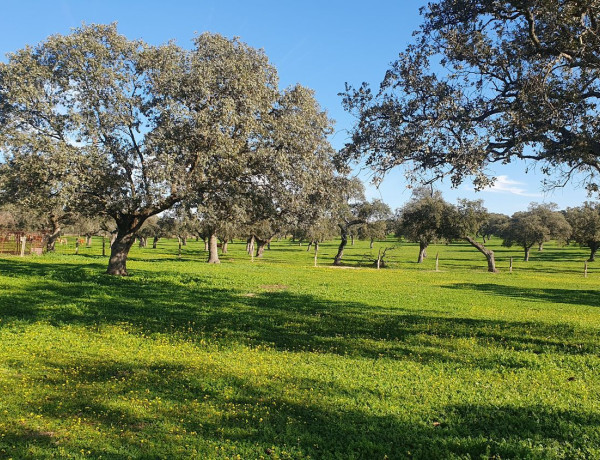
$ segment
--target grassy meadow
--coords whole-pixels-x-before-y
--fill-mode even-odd
[[[176,241],[161,240],[157,249],[133,247],[128,264],[131,277],[118,278],[105,275],[106,263],[97,238],[91,248],[57,247],[56,255],[0,258],[0,458],[191,458],[268,459],[307,458],[365,459],[404,458],[600,458],[600,262],[591,263],[587,279],[582,274],[587,251],[574,246],[560,248],[549,244],[525,263],[519,248],[501,248],[497,239],[489,244],[496,252],[499,274],[488,274],[484,257],[466,244],[430,246],[425,264],[416,265],[417,245],[406,243],[357,243],[346,250],[344,268],[331,268],[337,242],[321,244],[317,268],[313,266],[313,253],[287,240],[274,243],[263,259],[250,260],[241,241],[231,244],[220,265],[206,265],[202,242],[189,241],[179,261]],[[390,268],[378,270],[369,267],[379,247],[397,245],[389,257]],[[514,256],[514,273],[508,273],[508,257]],[[435,271],[435,253],[440,252],[440,272]]]

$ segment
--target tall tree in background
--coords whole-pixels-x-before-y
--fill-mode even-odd
[[[493,251],[477,241],[476,236],[481,234],[481,228],[488,219],[488,213],[481,200],[473,200],[459,199],[458,204],[449,215],[448,223],[444,230],[446,238],[450,240],[455,239],[461,239],[466,241],[472,246],[484,255],[487,261],[489,272],[497,272],[495,261],[495,255]]]
[[[562,184],[578,173],[590,192],[599,192],[600,156],[600,0],[577,1],[525,0],[436,0],[421,9],[424,21],[414,41],[389,68],[379,90],[373,92],[366,83],[359,88],[347,87],[343,95],[345,108],[356,116],[357,122],[345,151],[347,158],[364,159],[380,177],[396,165],[404,165],[410,178],[427,182],[447,175],[455,186],[470,175],[477,187],[485,187],[490,181],[485,169],[492,163],[507,163],[516,158],[540,162],[541,170],[551,175],[547,185]]]
[[[365,222],[359,227],[359,237],[365,240],[369,240],[371,250],[373,247],[374,241],[377,239],[385,239],[387,235],[388,222],[387,222],[391,215],[391,208],[381,200],[375,199],[371,201],[363,203],[359,212],[359,217],[363,218]]]
[[[567,209],[565,214],[572,228],[572,237],[579,245],[586,246],[590,249],[590,256],[588,260],[590,262],[594,261],[597,252],[600,247],[600,203],[594,202],[585,202],[582,206]]]
[[[419,243],[419,253],[417,263],[422,263],[426,255],[427,247],[431,244],[444,238],[447,232],[448,219],[452,211],[452,205],[446,202],[439,191],[430,191],[424,188],[418,188],[413,191],[413,195],[411,199],[400,211],[400,222],[398,230],[401,235],[410,241]]]
[[[531,203],[528,210],[535,215],[538,216],[542,224],[546,229],[543,235],[537,241],[539,251],[542,251],[544,243],[552,239],[553,239],[560,243],[565,243],[571,235],[572,229],[562,212],[557,212],[558,206],[554,203],[544,203],[540,204],[536,203]]]

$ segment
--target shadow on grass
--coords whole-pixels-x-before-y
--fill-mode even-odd
[[[44,416],[60,421],[85,420],[102,435],[102,446],[82,446],[62,433],[41,430],[31,419],[7,428],[0,442],[0,456],[31,457],[32,446],[44,456],[54,455],[58,445],[68,445],[68,452],[79,455],[79,447],[85,447],[94,456],[108,458],[178,458],[195,456],[188,448],[201,444],[204,453],[217,446],[230,446],[221,456],[232,456],[242,450],[242,459],[286,451],[290,457],[335,458],[445,458],[454,456],[518,458],[555,455],[565,457],[586,456],[586,447],[598,442],[599,417],[595,414],[533,406],[469,404],[440,406],[432,415],[382,415],[368,406],[368,398],[386,398],[334,383],[324,395],[313,395],[307,388],[317,386],[295,374],[258,382],[209,363],[194,371],[168,362],[147,364],[74,357],[69,363],[46,362],[53,374],[34,377],[47,391],[32,395],[29,405]],[[137,269],[135,277],[119,278],[100,274],[105,263],[83,265],[34,263],[2,258],[0,272],[29,280],[27,289],[11,286],[0,295],[1,327],[45,320],[53,325],[78,324],[93,328],[109,324],[128,325],[134,333],[161,334],[192,341],[206,339],[220,343],[259,345],[295,352],[306,351],[431,363],[445,363],[489,369],[537,367],[536,355],[524,356],[513,351],[583,355],[600,353],[596,332],[564,325],[500,321],[417,314],[401,305],[394,309],[346,301],[331,302],[312,295],[260,289],[250,292],[220,289],[199,275],[179,274],[170,277]],[[493,285],[459,284],[453,288],[479,290],[489,294],[547,301],[599,306],[594,291],[569,292],[556,289],[519,289]],[[466,351],[456,339],[471,338],[488,353]],[[341,397],[365,402],[364,409],[346,409],[338,403]],[[157,442],[152,451],[143,444],[148,438]],[[71,391],[60,389],[67,375]],[[289,387],[301,389],[290,397]]]
[[[459,283],[446,287],[451,289],[480,291],[497,296],[503,296],[512,298],[546,302],[568,304],[585,306],[600,307],[600,292],[597,290],[575,290],[551,288],[526,288],[496,284],[486,283],[482,284],[468,283]]]
[[[168,277],[136,269],[136,277],[122,278],[99,274],[97,265],[45,264],[41,263],[29,264],[11,260],[0,260],[0,271],[18,276],[35,278],[24,288],[5,291],[0,297],[3,327],[18,322],[46,321],[53,325],[74,324],[97,327],[107,324],[127,324],[131,330],[146,334],[166,334],[189,340],[210,340],[226,344],[239,343],[251,346],[262,345],[285,351],[305,351],[363,356],[373,358],[407,359],[422,362],[448,362],[485,368],[537,366],[530,358],[501,352],[515,350],[535,353],[594,354],[600,352],[596,331],[567,325],[465,318],[417,313],[400,301],[396,308],[384,308],[353,301],[333,301],[306,294],[257,287],[253,292],[215,288],[211,281],[194,274],[180,274]],[[598,306],[600,302],[595,291],[570,291],[554,289],[519,289],[498,285],[457,284],[452,288],[478,290],[494,295]],[[475,340],[479,346],[491,352],[474,351],[469,356],[455,340],[463,338]]]
[[[79,364],[77,375],[55,363],[48,364],[57,371],[69,372],[75,392],[55,392],[31,403],[46,417],[69,423],[78,419],[90,424],[92,429],[102,434],[101,447],[86,445],[92,457],[115,458],[188,458],[194,445],[205,459],[240,454],[242,458],[276,455],[289,458],[516,458],[592,458],[600,418],[597,414],[542,406],[467,404],[447,404],[435,409],[435,413],[419,415],[409,413],[383,415],[369,409],[369,400],[363,398],[364,408],[343,408],[337,398],[349,395],[343,386],[335,387],[317,398],[306,388],[290,397],[289,385],[303,386],[294,376],[284,381],[273,380],[256,383],[215,366],[194,374],[178,366],[158,363],[151,367],[129,363],[88,362]],[[8,428],[0,442],[1,452],[17,456],[33,446],[50,456],[60,444],[76,452],[79,446],[63,433],[41,431],[28,421]],[[215,454],[214,446],[221,446],[220,454]],[[140,409],[132,401],[144,402]]]

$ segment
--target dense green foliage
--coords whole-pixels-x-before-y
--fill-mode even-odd
[[[508,258],[520,253],[491,240],[501,274],[486,273],[484,262],[470,245],[430,246],[430,253],[440,252],[440,272],[433,271],[433,257],[414,264],[415,244],[401,244],[388,259],[393,269],[377,270],[360,266],[373,258],[367,242],[346,248],[346,269],[329,267],[336,250],[336,242],[320,245],[319,268],[312,267],[312,254],[290,241],[275,242],[262,260],[250,262],[243,242],[231,244],[220,265],[206,265],[202,242],[189,241],[178,261],[176,241],[159,240],[157,249],[133,247],[129,267],[134,276],[121,278],[100,274],[105,263],[98,240],[75,256],[73,247],[57,246],[57,255],[0,258],[0,457],[17,458],[370,458],[596,458],[600,456],[600,297],[597,292],[600,267],[591,266],[587,279],[582,272],[586,249],[548,245],[543,252],[534,251],[528,264],[516,261],[514,273],[507,273]]]

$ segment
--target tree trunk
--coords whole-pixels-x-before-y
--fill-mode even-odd
[[[187,236],[183,236],[182,239],[182,244],[183,246],[187,246]]]
[[[529,261],[530,252],[531,246],[524,246],[524,261],[527,262]]]
[[[253,254],[254,250],[255,242],[255,237],[253,234],[251,237],[247,239],[247,243],[246,250],[249,255]]]
[[[494,273],[498,272],[495,265],[495,259],[494,252],[483,245],[479,243],[471,237],[467,236],[467,237],[463,238],[470,243],[474,247],[486,257],[488,264],[488,272],[494,272]]]
[[[355,236],[353,235],[351,235],[351,245],[354,246],[355,240]]]
[[[370,240],[370,249],[373,249],[374,241],[374,240],[372,237]]]
[[[227,254],[228,252],[228,240],[229,239],[225,238],[221,240],[221,244],[222,254]]]
[[[264,251],[267,246],[269,240],[262,240],[258,238],[256,238],[256,257],[258,258],[262,258]]]
[[[140,248],[144,248],[147,247],[147,238],[145,237],[139,237],[139,246]]]
[[[425,242],[420,242],[420,247],[418,259],[417,263],[422,263],[425,257],[427,246],[428,248],[428,244],[424,243]]]
[[[47,238],[46,245],[46,252],[55,252],[55,245],[56,241],[60,235],[61,231],[60,225],[57,218],[54,216],[50,216],[49,220],[51,231]]]
[[[315,240],[312,240],[308,243],[307,248],[307,252],[309,252],[314,241]]]
[[[135,235],[147,217],[129,216],[125,216],[117,221],[117,230],[114,235],[114,239],[111,245],[111,253],[106,274],[110,275],[123,276],[128,276],[126,265],[128,254],[135,240]]]
[[[591,251],[590,256],[588,260],[588,262],[592,262],[595,261],[595,256],[598,249],[600,245],[596,245],[593,244],[589,245]]]
[[[538,251],[543,251],[543,248],[544,242],[540,242],[538,246]]]
[[[341,240],[336,257],[335,255],[333,266],[337,266],[341,265],[341,261],[343,256],[344,250],[348,242],[347,228],[340,226],[341,230]]]
[[[209,240],[204,236],[203,235],[202,239],[204,243],[204,251],[209,251]]]
[[[159,241],[159,237],[158,236],[154,236],[153,239],[153,243],[152,248],[155,249],[157,248],[157,242]]]
[[[211,234],[209,238],[209,257],[207,263],[212,264],[219,264],[220,262],[218,255],[218,243],[217,245],[218,240],[216,234],[212,233]]]
[[[92,239],[92,235],[88,234],[86,234],[86,247],[91,247]]]
[[[107,274],[121,276],[127,276],[126,263],[128,254],[135,240],[134,234],[124,231],[119,231],[116,236],[111,246],[111,253],[107,270]]]

